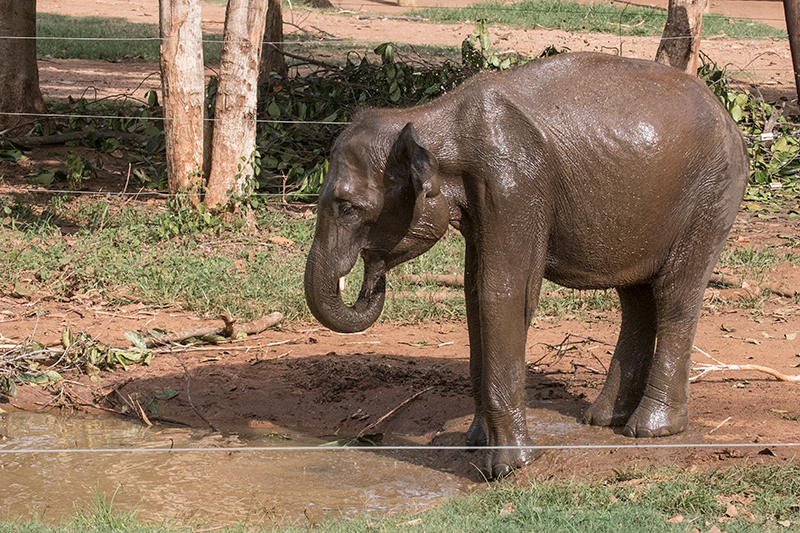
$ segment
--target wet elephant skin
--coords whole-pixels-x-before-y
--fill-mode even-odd
[[[379,317],[384,301],[386,271],[426,251],[453,225],[466,237],[465,286],[475,418],[467,434],[467,444],[518,447],[487,450],[486,475],[497,478],[528,462],[524,386],[526,338],[544,278],[575,289],[617,288],[622,306],[621,332],[603,391],[582,418],[586,424],[624,427],[625,436],[654,437],[679,433],[687,428],[690,353],[705,287],[736,215],[747,182],[748,162],[744,140],[724,108],[699,80],[657,63],[600,54],[571,53],[543,59],[509,71],[474,76],[460,87],[430,103],[408,109],[378,109],[362,111],[336,141],[320,197],[315,238],[306,264],[305,291],[309,308],[324,326],[343,332],[363,331]],[[360,255],[364,260],[364,280],[357,303],[348,307],[342,301],[337,280],[352,269]]]

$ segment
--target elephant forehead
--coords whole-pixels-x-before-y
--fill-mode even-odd
[[[381,184],[375,169],[361,161],[357,161],[355,165],[346,161],[337,161],[326,178],[325,196],[330,200],[342,200],[357,204],[375,204],[381,193]]]

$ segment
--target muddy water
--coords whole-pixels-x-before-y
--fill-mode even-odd
[[[0,453],[0,519],[37,516],[48,522],[57,522],[91,506],[98,494],[113,501],[113,508],[121,512],[135,510],[143,520],[188,524],[226,525],[238,523],[280,525],[317,522],[327,517],[349,517],[366,513],[378,516],[397,511],[412,512],[468,490],[471,484],[461,478],[375,452],[359,450],[269,451],[272,446],[316,446],[322,441],[289,433],[272,437],[241,432],[215,433],[186,429],[147,428],[127,420],[93,416],[14,413],[0,415],[0,450],[191,448],[219,448],[264,447],[256,451],[150,452],[125,451],[113,453]]]

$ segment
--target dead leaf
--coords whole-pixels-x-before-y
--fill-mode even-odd
[[[501,510],[499,514],[501,515],[510,514],[514,512],[514,507],[512,502],[508,502],[510,503],[505,504]]]
[[[285,246],[290,247],[296,244],[291,240],[281,236],[273,236],[268,239],[268,242],[281,246]]]
[[[760,342],[756,340],[751,338],[747,338],[746,340],[745,338],[745,342],[755,345],[759,345],[761,344]]]
[[[684,521],[684,517],[682,515],[678,514],[671,517],[666,520],[669,523],[674,523],[676,524],[681,523]]]
[[[787,520],[783,521],[778,521],[777,523],[782,526],[785,527],[790,527],[792,524],[792,522]]]
[[[788,340],[795,340],[797,336],[797,333],[795,332],[791,333],[789,333],[784,335],[785,339]]]
[[[609,494],[607,497],[608,501],[611,503],[618,503],[619,501],[619,499],[615,496],[613,494]]]
[[[724,514],[729,517],[734,518],[738,516],[739,512],[737,508],[733,505],[732,504],[728,504],[728,506]]]
[[[709,529],[707,533],[724,533],[715,525]]]

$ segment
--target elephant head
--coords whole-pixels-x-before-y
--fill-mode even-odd
[[[307,259],[304,282],[306,301],[314,316],[325,326],[340,332],[360,332],[374,323],[381,314],[385,298],[385,273],[398,264],[424,253],[444,235],[449,221],[449,209],[441,188],[437,158],[422,145],[410,122],[398,133],[385,133],[385,121],[378,117],[358,121],[342,134],[334,145],[329,172],[326,177],[320,195],[314,241]],[[339,282],[354,266],[360,254],[364,259],[364,273],[361,291],[354,305],[348,306],[343,302]]]

